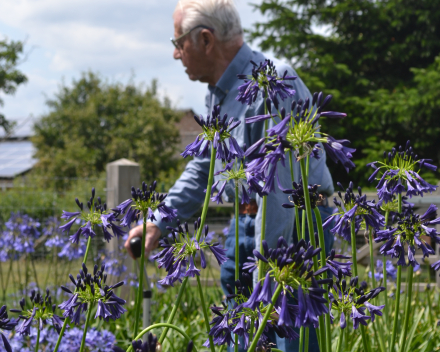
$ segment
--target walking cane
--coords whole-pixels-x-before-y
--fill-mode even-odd
[[[149,279],[147,273],[146,264],[144,270],[145,277],[143,291],[143,327],[144,329],[150,326],[150,313],[152,293]],[[130,247],[133,254],[137,258],[141,257],[142,243],[142,239],[139,237],[135,237],[130,240]],[[144,342],[146,341],[145,339],[149,336],[146,333],[144,336]],[[136,261],[140,272],[140,265],[138,261]],[[146,283],[146,288],[145,286]]]

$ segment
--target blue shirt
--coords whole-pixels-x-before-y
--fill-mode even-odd
[[[248,45],[244,43],[215,86],[209,86],[205,101],[208,115],[210,114],[214,106],[220,104],[222,116],[225,113],[241,121],[240,125],[231,132],[233,136],[242,148],[245,144],[249,147],[264,136],[264,122],[246,124],[244,118],[264,114],[264,102],[260,93],[257,99],[250,107],[235,100],[238,93],[238,88],[244,81],[237,78],[237,74],[251,74],[252,68],[251,60],[257,63],[262,62],[267,58],[261,53],[252,51]],[[200,209],[204,201],[208,178],[210,158],[196,157],[187,164],[183,173],[170,190],[165,204],[178,210],[178,218],[182,220],[189,218]],[[288,242],[292,241],[294,221],[295,219],[294,210],[284,208],[280,205],[289,201],[287,195],[278,190],[267,196],[267,204],[266,239],[270,247],[275,247],[279,237],[283,236]],[[310,158],[309,183],[320,185],[319,192],[330,195],[334,192],[332,179],[326,164],[325,152],[322,147],[321,159]],[[295,80],[289,82],[296,91],[295,99],[312,99],[310,92],[299,77]],[[291,179],[288,161],[285,167],[278,165],[278,173],[281,184],[286,188],[291,188]],[[261,197],[255,196],[258,206],[255,230],[255,241],[259,244],[261,232]],[[297,76],[296,72],[289,66],[275,59],[274,63],[280,76],[287,70],[288,74]],[[234,202],[234,186],[232,181],[226,187],[222,198],[227,202]],[[160,221],[160,216],[156,211],[154,223],[160,228],[162,234],[166,234],[166,226],[176,225]],[[300,177],[300,170],[299,163],[294,162],[294,176],[297,182]],[[291,99],[287,99],[280,105],[285,107],[286,111],[290,111]],[[224,168],[220,160],[216,160],[215,172]],[[215,177],[214,181],[222,179],[221,175]],[[269,128],[273,125],[273,121],[269,121]]]

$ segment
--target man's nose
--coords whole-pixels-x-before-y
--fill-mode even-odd
[[[173,58],[177,60],[180,59],[181,59],[181,53],[179,49],[175,48],[173,54]]]

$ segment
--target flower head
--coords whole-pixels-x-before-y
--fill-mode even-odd
[[[292,97],[295,93],[295,91],[291,85],[286,83],[286,81],[296,80],[297,76],[288,76],[286,70],[282,77],[279,76],[273,62],[267,59],[258,65],[255,62],[251,61],[253,66],[251,75],[243,75],[241,74],[237,75],[239,79],[244,79],[244,83],[238,87],[239,94],[235,99],[243,104],[251,105],[256,99],[259,92],[267,92],[277,109],[279,104],[278,96],[283,101],[288,97]]]
[[[423,196],[427,191],[431,193],[437,189],[437,186],[432,185],[425,181],[419,174],[420,170],[424,167],[433,172],[438,168],[431,164],[429,159],[419,159],[410,145],[410,141],[408,141],[404,149],[400,145],[398,149],[392,148],[391,152],[383,154],[383,161],[376,161],[366,165],[373,168],[374,172],[369,176],[369,181],[379,180],[377,185],[378,195],[381,200],[386,203],[393,200],[393,195],[406,192],[406,196],[410,198],[415,195]]]
[[[154,213],[157,209],[158,210],[162,220],[169,223],[177,217],[177,210],[174,209],[167,206],[164,201],[168,194],[159,194],[156,190],[157,182],[155,181],[149,186],[144,182],[142,182],[142,189],[132,187],[131,191],[132,199],[129,199],[123,202],[115,208],[111,209],[114,211],[114,216],[124,215],[120,221],[120,224],[124,227],[130,228],[131,224],[138,221],[141,215],[145,216],[148,220],[152,221],[156,220]]]
[[[397,276],[397,270],[396,268],[390,260],[386,260],[386,265],[385,267],[387,276],[387,280],[396,280]],[[384,280],[382,279],[384,278],[383,271],[383,261],[381,260],[377,260],[375,268],[376,268],[374,275],[376,281]],[[369,277],[371,277],[371,270],[369,273]]]
[[[199,218],[194,224],[194,236],[190,234],[188,224],[185,222],[182,227],[178,219],[176,228],[166,227],[171,233],[173,239],[164,238],[159,242],[162,250],[151,258],[156,260],[159,268],[164,268],[167,272],[166,277],[158,282],[159,284],[172,286],[177,281],[181,281],[183,277],[191,277],[200,276],[200,269],[197,268],[194,261],[195,257],[199,255],[201,259],[201,267],[206,269],[206,261],[203,251],[209,249],[214,255],[220,266],[228,259],[225,255],[225,250],[217,243],[212,244],[205,238],[209,233],[209,229],[206,224],[204,229],[205,239],[198,241],[195,238],[200,225],[201,219]]]
[[[5,348],[7,352],[12,352],[12,349],[6,337],[3,333],[3,330],[9,331],[13,330],[16,325],[18,324],[18,320],[13,320],[11,321],[8,317],[7,308],[5,305],[0,308],[0,334]]]
[[[248,203],[250,202],[249,189],[250,187],[244,182],[246,179],[246,173],[243,167],[243,163],[238,160],[240,159],[236,159],[225,165],[224,169],[217,172],[215,175],[221,175],[225,178],[218,181],[213,185],[211,193],[217,188],[222,181],[222,185],[219,189],[218,193],[210,198],[211,200],[217,202],[217,204],[222,203],[222,195],[225,189],[226,183],[232,180],[237,186],[239,193],[239,198],[241,198],[241,204]]]
[[[377,236],[374,242],[385,242],[380,248],[380,253],[390,255],[394,258],[399,258],[397,265],[406,265],[405,252],[405,246],[407,249],[408,262],[414,267],[418,264],[414,256],[416,247],[422,250],[424,258],[435,254],[433,248],[425,241],[424,236],[429,236],[435,243],[440,243],[440,238],[435,228],[428,226],[440,223],[440,218],[437,218],[437,207],[431,204],[426,212],[422,215],[412,213],[407,215],[402,214],[398,215],[398,220],[396,226],[385,229],[377,232]]]
[[[368,320],[374,321],[374,315],[382,316],[381,310],[385,306],[374,306],[369,302],[381,292],[386,289],[383,287],[379,287],[366,292],[364,292],[366,285],[361,285],[361,288],[357,287],[358,283],[358,277],[353,277],[348,284],[345,279],[340,276],[329,288],[329,292],[332,310],[337,311],[340,315],[340,326],[343,330],[346,326],[346,320],[349,316],[352,320],[354,330],[361,324],[366,326],[368,324]],[[370,312],[371,316],[367,316],[365,313],[366,308]]]
[[[110,319],[117,320],[126,311],[123,307],[126,302],[114,294],[114,289],[123,285],[124,281],[110,286],[106,285],[107,274],[104,275],[105,265],[102,265],[99,271],[97,264],[94,266],[93,273],[89,272],[84,262],[75,281],[73,275],[68,275],[71,281],[77,287],[73,293],[69,288],[63,286],[61,287],[66,293],[70,294],[70,298],[58,306],[60,309],[64,310],[63,317],[69,317],[74,324],[79,325],[81,312],[85,312],[97,303],[98,307],[95,317],[107,321]]]
[[[351,181],[344,195],[338,190],[339,201],[335,196],[334,203],[339,210],[324,221],[323,227],[325,228],[331,224],[333,217],[337,216],[337,221],[335,227],[330,230],[334,234],[338,234],[348,241],[351,241],[351,225],[354,221],[356,233],[360,229],[364,228],[368,229],[371,228],[375,231],[377,231],[385,226],[385,217],[379,213],[377,204],[373,201],[368,201],[365,194],[363,195],[360,187],[358,187],[358,194],[353,193],[353,185]],[[338,182],[339,187],[344,190],[343,186]]]
[[[10,312],[19,313],[19,320],[22,320],[20,324],[15,330],[21,335],[30,335],[30,330],[33,323],[38,324],[41,331],[44,325],[50,320],[55,329],[59,332],[63,324],[63,318],[55,314],[56,306],[52,301],[49,290],[48,288],[44,296],[35,290],[32,290],[30,294],[31,308],[26,310],[26,301],[24,297],[19,302],[22,309],[11,309]]]
[[[181,155],[185,158],[188,156],[194,156],[207,155],[208,149],[210,145],[216,149],[216,158],[228,162],[236,158],[242,158],[245,154],[231,133],[241,122],[239,121],[235,121],[233,117],[228,120],[227,114],[224,114],[221,118],[220,111],[220,106],[218,105],[214,107],[211,117],[209,114],[205,119],[200,114],[200,118],[194,115],[195,120],[202,128],[203,132],[197,136],[195,141],[187,146]],[[226,143],[226,140],[229,140],[229,149]]]
[[[299,183],[292,181],[293,189],[289,189],[283,190],[283,193],[290,194],[289,199],[290,203],[281,204],[286,208],[291,208],[296,207],[301,210],[305,210],[306,209],[305,205],[304,190],[302,182],[302,178],[300,178]],[[310,200],[312,209],[316,207],[318,202],[322,199],[321,195],[318,192],[318,185],[308,185],[309,198]]]

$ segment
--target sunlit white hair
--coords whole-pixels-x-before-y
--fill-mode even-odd
[[[183,16],[181,25],[183,34],[198,25],[204,25],[214,29],[214,34],[219,41],[224,42],[243,37],[243,32],[239,15],[234,3],[234,0],[180,0],[176,7],[175,11],[179,10],[182,11]],[[191,34],[193,40],[195,43],[196,37],[200,30],[194,30]]]

